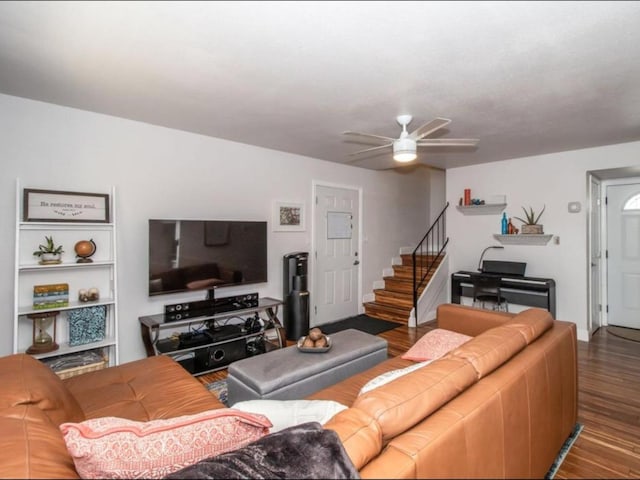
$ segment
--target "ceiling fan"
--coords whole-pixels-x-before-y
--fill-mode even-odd
[[[417,158],[417,147],[422,146],[437,146],[441,147],[448,146],[476,146],[479,140],[477,139],[452,139],[448,138],[434,139],[426,139],[427,136],[444,127],[450,123],[451,119],[441,118],[436,118],[424,124],[409,134],[407,130],[407,125],[411,122],[413,117],[410,115],[398,115],[395,120],[402,126],[402,131],[399,138],[394,138],[372,134],[349,131],[342,132],[345,135],[349,135],[363,137],[368,142],[372,142],[381,143],[381,145],[354,152],[348,155],[352,156],[375,151],[390,147],[393,147],[393,157],[395,161],[403,163],[411,162]]]

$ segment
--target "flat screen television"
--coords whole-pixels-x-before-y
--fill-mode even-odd
[[[176,219],[178,220],[149,219],[149,296],[200,290],[212,290],[220,287],[260,283],[267,282],[267,221],[221,221]]]

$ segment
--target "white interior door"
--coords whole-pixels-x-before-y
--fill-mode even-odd
[[[315,248],[314,293],[311,298],[314,304],[311,310],[312,319],[311,324],[315,326],[334,321],[358,314],[359,301],[358,296],[359,272],[359,194],[359,190],[320,185],[315,185],[314,241]]]
[[[601,237],[602,230],[601,217],[601,185],[598,179],[590,175],[589,248],[589,260],[590,264],[589,275],[589,296],[590,300],[589,319],[589,333],[592,335],[602,324],[602,313],[601,262],[602,258]]]
[[[608,324],[640,329],[640,184],[613,185],[607,186],[607,243],[608,247],[607,274]]]

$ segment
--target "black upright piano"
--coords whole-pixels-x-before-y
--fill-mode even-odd
[[[451,302],[460,304],[462,296],[473,297],[471,275],[499,276],[501,280],[501,293],[510,304],[517,304],[547,309],[554,319],[556,314],[555,280],[548,278],[528,277],[524,275],[526,264],[519,262],[497,261],[483,261],[481,272],[459,271],[451,274]]]

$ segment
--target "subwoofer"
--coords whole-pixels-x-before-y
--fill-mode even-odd
[[[195,357],[195,368],[196,372],[200,372],[228,365],[232,362],[245,358],[247,354],[246,349],[246,340],[243,338],[238,340],[210,346],[196,350]]]

